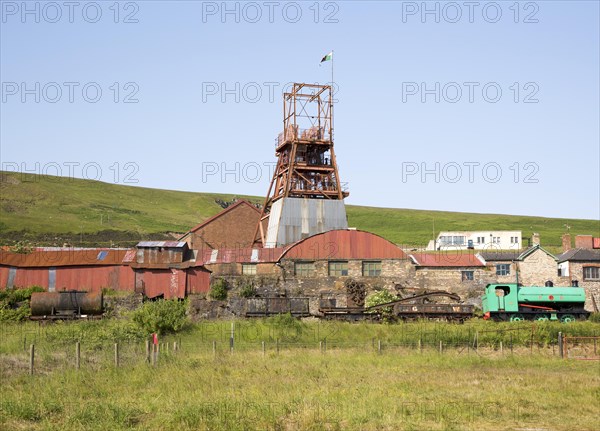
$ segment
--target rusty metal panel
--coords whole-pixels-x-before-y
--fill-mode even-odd
[[[484,267],[485,265],[475,254],[468,254],[463,251],[459,251],[455,253],[451,252],[435,253],[415,253],[410,255],[415,263],[419,266],[432,267]]]
[[[89,265],[113,265],[122,264],[124,258],[129,249],[117,249],[95,248],[87,249],[65,248],[63,249],[39,250],[24,254],[7,252],[0,249],[0,265],[12,266],[20,268],[31,267],[37,267],[42,268],[66,266]]]
[[[278,314],[282,313],[286,313],[290,311],[290,306],[288,298],[267,298],[267,304],[268,312]]]
[[[291,298],[289,299],[290,303],[290,310],[292,314],[308,314],[309,312],[309,299],[307,298]]]
[[[254,314],[267,315],[267,300],[264,298],[252,298],[247,300],[247,314]]]

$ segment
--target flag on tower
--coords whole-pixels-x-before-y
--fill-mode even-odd
[[[321,63],[323,62],[332,60],[333,55],[333,51],[323,57],[321,61]]]

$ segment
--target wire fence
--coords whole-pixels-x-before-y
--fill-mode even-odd
[[[223,358],[229,355],[262,355],[267,358],[277,355],[293,354],[301,352],[319,353],[323,355],[349,351],[379,355],[432,354],[461,356],[500,357],[511,355],[557,357],[568,359],[600,359],[600,337],[570,337],[561,335],[552,343],[541,343],[533,336],[528,344],[499,341],[495,342],[480,342],[480,333],[475,333],[472,338],[463,340],[446,340],[424,337],[411,340],[385,340],[374,338],[368,341],[358,342],[322,339],[317,342],[309,342],[271,339],[248,342],[236,340],[235,336],[227,340],[185,339],[175,336],[160,337],[160,341],[151,338],[141,341],[109,342],[97,343],[74,341],[55,342],[38,338],[29,343],[25,338],[17,352],[0,354],[1,372],[39,374],[77,369],[100,371],[109,368],[126,368],[143,365],[157,367],[181,357]]]

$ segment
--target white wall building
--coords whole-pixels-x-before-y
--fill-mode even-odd
[[[428,245],[427,250],[458,250],[465,249],[488,250],[520,250],[522,247],[522,231],[441,231],[435,241],[431,240]]]

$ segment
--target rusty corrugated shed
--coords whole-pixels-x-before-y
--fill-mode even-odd
[[[596,249],[600,249],[600,237],[594,237],[593,240],[593,248]]]
[[[108,265],[118,265],[122,264],[125,256],[129,250],[123,249],[110,249],[104,248],[84,249],[67,248],[63,249],[39,250],[24,254],[0,251],[0,265],[22,268],[29,267],[48,267],[71,266]]]
[[[349,259],[407,259],[406,254],[397,246],[391,242],[373,233],[350,229],[334,230],[315,235],[299,241],[287,247],[280,259],[322,260]]]
[[[204,265],[211,264],[236,263],[273,263],[278,262],[284,249],[282,248],[238,248],[234,249],[223,249],[213,250],[209,249],[201,250],[198,253],[197,262]]]
[[[476,255],[462,252],[451,253],[442,253],[416,253],[409,255],[417,266],[428,267],[484,267],[485,265]]]
[[[135,246],[138,248],[181,248],[186,247],[187,243],[183,241],[141,241]]]

